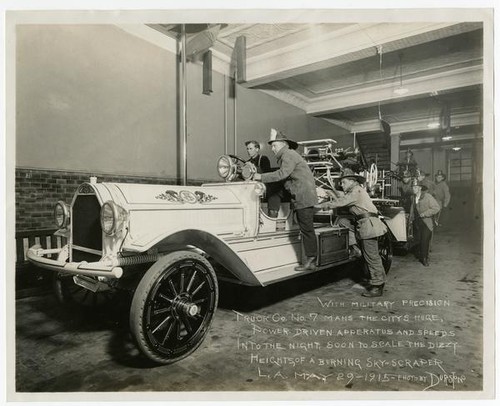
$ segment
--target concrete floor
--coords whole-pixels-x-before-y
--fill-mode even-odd
[[[480,391],[483,383],[482,347],[483,293],[481,233],[472,227],[464,233],[456,229],[440,229],[435,233],[430,268],[425,268],[411,255],[395,256],[383,298],[370,299],[361,297],[362,287],[356,282],[357,272],[352,265],[306,276],[266,288],[247,288],[221,284],[220,301],[210,332],[201,347],[190,357],[173,365],[153,367],[141,358],[131,341],[128,329],[128,300],[117,301],[107,310],[81,312],[62,307],[48,294],[16,299],[16,392],[208,391]],[[443,300],[444,304],[415,306],[412,301]]]

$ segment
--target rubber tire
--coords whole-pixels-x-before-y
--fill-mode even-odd
[[[139,283],[133,296],[130,313],[130,329],[136,344],[141,352],[152,361],[159,364],[170,364],[176,362],[185,358],[192,354],[203,342],[208,332],[213,319],[213,316],[217,307],[219,291],[215,272],[209,261],[199,254],[189,251],[178,251],[166,255],[153,264],[146,272]],[[186,352],[175,358],[166,358],[152,348],[146,337],[145,328],[144,324],[145,320],[144,313],[150,292],[160,278],[164,277],[170,272],[175,271],[175,266],[179,261],[194,260],[202,264],[206,268],[207,274],[211,279],[215,297],[213,308],[209,309],[209,319],[204,325],[196,343]]]
[[[379,250],[386,275],[389,272],[392,264],[393,254],[393,247],[389,231],[382,236],[378,237]],[[385,250],[386,254],[382,254]],[[384,261],[384,256],[386,257]]]

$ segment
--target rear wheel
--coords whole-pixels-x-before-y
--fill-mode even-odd
[[[393,251],[392,243],[389,232],[388,232],[378,238],[378,242],[379,252],[386,274],[388,273],[392,265]]]
[[[218,302],[218,287],[215,273],[209,262],[202,256],[196,253],[187,251],[181,251],[166,255],[157,261],[145,274],[137,287],[132,302],[130,318],[130,327],[135,340],[139,348],[149,359],[162,364],[169,364],[180,360],[190,355],[200,346],[207,334]]]

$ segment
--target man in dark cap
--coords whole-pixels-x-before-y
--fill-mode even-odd
[[[260,153],[260,144],[256,141],[252,140],[250,141],[246,141],[245,144],[249,158],[246,162],[251,162],[256,168],[258,174],[266,173],[271,171],[271,166],[269,158],[267,156]],[[279,213],[282,197],[280,192],[283,186],[279,181],[275,183],[270,183],[266,184],[268,211],[268,216],[272,218],[277,218]]]
[[[415,179],[412,184],[413,195],[409,218],[413,223],[415,239],[416,239],[418,246],[418,254],[420,262],[427,267],[429,266],[429,251],[434,225],[434,217],[440,210],[439,204],[430,193],[427,192],[427,186]]]
[[[419,171],[417,178],[418,182],[425,186],[427,190],[427,193],[431,194],[433,197],[435,194],[435,183],[430,179],[429,178],[429,174],[423,171]]]
[[[386,273],[379,253],[378,238],[387,232],[387,228],[378,215],[378,210],[374,205],[366,189],[361,186],[366,181],[364,177],[356,174],[351,169],[345,169],[343,174],[340,178],[340,182],[344,193],[333,191],[332,201],[323,203],[322,207],[327,209],[347,206],[350,213],[354,215],[355,223],[355,231],[361,243],[361,247],[362,253],[370,273],[370,287],[362,295],[366,297],[378,297],[383,295],[383,291],[386,279]]]
[[[314,208],[318,201],[316,190],[315,180],[311,171],[304,159],[295,151],[299,145],[294,141],[289,139],[282,133],[272,128],[269,143],[280,167],[279,169],[273,172],[258,174],[254,174],[254,179],[266,183],[284,181],[284,187],[290,194],[301,232],[303,245],[306,257],[302,264],[296,267],[295,270],[300,271],[313,271],[317,269],[316,263],[317,251],[317,242],[313,224]]]

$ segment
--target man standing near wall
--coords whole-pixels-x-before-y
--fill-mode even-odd
[[[290,193],[293,205],[297,215],[297,219],[300,227],[304,249],[306,257],[302,264],[295,268],[296,271],[316,271],[317,242],[313,224],[314,207],[318,202],[315,181],[311,171],[304,159],[295,151],[299,145],[294,141],[289,139],[283,134],[275,129],[272,129],[269,143],[280,167],[277,171],[260,174],[255,174],[254,179],[266,183],[284,181],[284,188]]]
[[[427,192],[427,186],[415,179],[412,185],[413,193],[412,203],[410,211],[410,219],[413,223],[415,232],[415,237],[418,244],[418,254],[420,262],[427,267],[429,266],[429,252],[431,239],[434,226],[434,220],[433,218],[441,209],[438,203],[431,194]]]
[[[449,187],[446,181],[446,175],[441,171],[443,170],[438,170],[435,176],[436,183],[435,184],[435,198],[441,207],[440,211],[436,216],[437,226],[441,226],[445,220],[445,214],[451,199],[451,196],[449,191]]]

